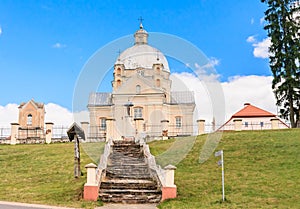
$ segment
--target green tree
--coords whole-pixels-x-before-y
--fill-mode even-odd
[[[276,97],[277,104],[280,108],[280,113],[283,118],[290,120],[292,128],[299,126],[300,104],[300,70],[299,66],[300,54],[300,23],[299,18],[300,6],[300,0],[261,0],[262,3],[266,3],[268,8],[265,12],[265,19],[267,23],[264,28],[266,30],[271,41],[271,46],[269,47],[270,57],[269,61],[271,70],[273,74],[273,78],[272,87]]]

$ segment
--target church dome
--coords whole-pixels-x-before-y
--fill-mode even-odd
[[[169,67],[168,62],[165,56],[157,49],[149,45],[148,44],[148,33],[144,30],[142,25],[140,25],[140,29],[134,34],[135,39],[135,43],[133,47],[128,48],[120,54],[116,63],[123,63],[125,67],[125,69],[135,69],[140,67],[150,69],[152,69],[153,65],[159,63],[163,64],[164,68],[163,70],[169,72]]]

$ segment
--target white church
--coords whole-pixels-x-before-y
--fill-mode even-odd
[[[162,52],[148,44],[148,34],[141,23],[139,28],[134,35],[134,45],[121,53],[115,62],[114,66],[112,86],[112,92],[95,92],[90,94],[88,104],[88,108],[90,116],[90,136],[95,138],[99,137],[105,139],[111,138],[115,139],[143,137],[157,138],[177,136],[185,136],[193,134],[193,115],[195,107],[194,95],[191,91],[171,92],[170,68],[167,60]]]

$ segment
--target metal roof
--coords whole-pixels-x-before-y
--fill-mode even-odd
[[[171,92],[171,104],[195,104],[194,92],[190,91],[180,91],[176,92]]]
[[[111,93],[104,93],[98,92],[95,92],[91,93],[89,97],[88,106],[101,106],[112,105],[111,98]]]

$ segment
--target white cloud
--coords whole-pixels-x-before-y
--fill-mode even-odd
[[[73,113],[66,108],[63,107],[59,105],[53,103],[49,103],[45,105],[45,112],[46,110],[45,118],[45,122],[53,122],[55,126],[56,125],[70,126],[74,121],[80,125],[80,122],[89,122],[88,113],[88,111],[84,111]]]
[[[251,75],[247,76],[239,76],[231,77],[228,82],[222,83],[222,85],[225,97],[226,105],[226,114],[228,118],[243,107],[243,104],[248,102],[254,105],[271,112],[276,114],[276,107],[275,103],[276,103],[275,97],[272,90],[272,82],[273,76],[264,76]]]
[[[251,43],[256,42],[256,38],[255,37],[257,36],[253,35],[251,36],[249,36],[246,41],[249,43]]]
[[[214,68],[220,64],[220,60],[216,59],[218,58],[211,57],[213,58],[210,58],[207,64],[201,66],[197,63],[195,63],[195,72],[201,80],[203,80],[213,82],[218,80],[220,76],[221,75],[217,74]]]
[[[263,17],[261,18],[260,19],[260,23],[261,25],[264,24],[265,20],[265,18]]]
[[[80,124],[80,122],[86,121],[88,122],[89,120],[87,111],[83,111],[74,113],[74,114],[70,111],[68,109],[56,104],[52,103],[47,103],[49,104],[45,104],[45,112],[46,110],[45,118],[45,122],[53,122],[54,124],[55,125],[70,126],[74,121]],[[0,127],[9,127],[11,122],[18,122],[18,115],[19,111],[18,108],[19,104],[8,104],[5,106],[0,106],[0,117],[1,119],[0,123]]]
[[[254,57],[258,58],[262,58],[264,59],[269,57],[270,55],[269,48],[271,44],[271,39],[269,37],[264,39],[261,41],[260,42],[256,40],[256,36],[254,35],[250,36],[249,36],[246,41],[249,43],[252,43],[252,45],[254,48],[253,53]]]
[[[252,19],[250,21],[251,25],[253,25],[255,21],[254,18],[250,18]]]
[[[253,44],[254,49],[253,53],[255,57],[260,58],[264,58],[264,59],[269,57],[270,56],[269,49],[269,48],[271,44],[271,39],[269,38],[264,39],[263,41],[256,43]]]
[[[230,78],[227,82],[218,83],[222,87],[225,100],[225,104],[218,104],[221,105],[225,105],[225,117],[223,120],[227,120],[236,112],[243,108],[243,104],[248,102],[254,105],[271,112],[276,114],[275,98],[271,88],[272,82],[272,76],[261,76],[251,75],[249,76],[238,76]],[[205,81],[200,79],[189,73],[172,73],[171,76],[173,87],[172,85],[172,90],[177,91],[186,91],[184,90],[194,91],[197,111],[196,110],[197,118],[195,119],[205,119],[207,123],[212,123],[213,113],[218,111],[213,110],[212,98],[217,95],[209,95],[208,90],[211,86]],[[215,85],[217,85],[217,81],[215,81]]]
[[[214,68],[214,67],[219,65],[220,64],[220,60],[214,57],[211,57],[208,61],[208,63],[206,65],[202,66],[201,66],[197,63],[195,63],[195,68],[196,66],[197,70],[204,70],[202,69],[206,70],[204,69]]]
[[[67,46],[65,45],[66,44],[56,43],[52,45],[52,48],[64,48]]]
[[[0,35],[2,35],[2,31],[3,33],[2,28],[2,27],[0,25]]]
[[[18,106],[20,105],[14,104],[8,104],[5,106],[0,106],[0,116],[1,120],[0,121],[0,126],[4,127],[8,127],[11,125],[9,124],[14,122],[14,123],[18,122]]]

